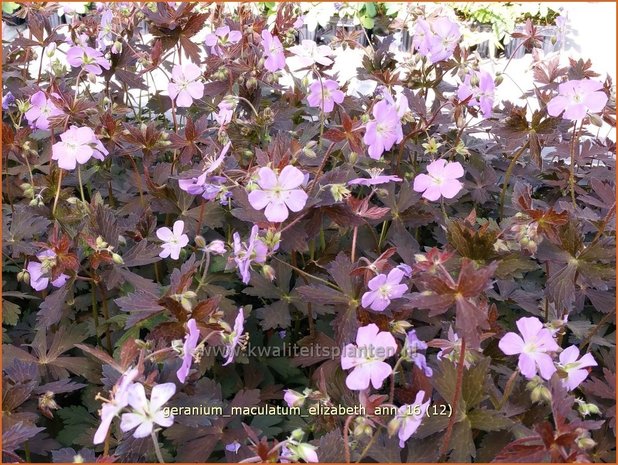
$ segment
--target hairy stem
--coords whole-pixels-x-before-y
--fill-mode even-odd
[[[151,437],[154,445],[155,453],[159,463],[165,463],[162,456],[161,452],[156,435],[154,429],[151,433]]]
[[[519,158],[528,147],[529,145],[529,140],[517,151],[510,163],[505,174],[502,190],[500,196],[499,215],[501,219],[503,216],[504,203],[509,181],[513,170]]]
[[[347,417],[344,425],[343,434],[345,462],[349,464],[351,460],[351,456],[349,442],[349,428],[351,423],[355,418],[354,414]]]
[[[452,406],[453,413],[449,419],[449,420],[446,432],[438,454],[439,458],[438,460],[442,461],[443,456],[448,452],[448,448],[452,434],[457,415],[457,411],[462,389],[464,367],[465,353],[466,348],[465,343],[465,338],[462,336],[457,372],[456,384],[455,388]]]

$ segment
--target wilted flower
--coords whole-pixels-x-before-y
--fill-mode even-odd
[[[133,368],[128,370],[121,377],[112,390],[111,394],[111,398],[104,403],[100,411],[101,423],[94,436],[93,443],[98,444],[102,443],[105,439],[112,421],[119,414],[121,410],[129,404],[129,389],[139,373],[137,369]]]
[[[200,331],[197,327],[196,320],[192,318],[187,323],[188,332],[185,336],[183,347],[182,359],[183,361],[181,366],[177,371],[177,376],[180,382],[184,383],[189,372],[193,359],[193,353],[199,341]]]
[[[250,268],[252,262],[261,263],[265,263],[268,252],[268,247],[258,236],[259,227],[255,224],[252,228],[249,240],[246,244],[241,242],[240,237],[237,231],[233,235],[234,260],[238,268],[238,270],[244,284],[248,284],[250,279]]]
[[[404,284],[400,284],[404,276],[404,272],[398,268],[394,268],[387,274],[380,274],[371,279],[368,283],[368,287],[370,291],[365,292],[362,297],[361,301],[363,308],[369,308],[375,311],[381,311],[385,310],[393,299],[399,298],[408,290],[408,286]]]
[[[417,430],[421,424],[423,419],[426,415],[431,399],[424,402],[425,392],[421,390],[417,392],[414,403],[402,405],[399,409],[395,417],[388,423],[388,432],[391,435],[398,431],[399,443],[400,448],[404,447],[405,443]]]
[[[284,400],[289,407],[301,407],[304,405],[307,395],[298,392],[290,389],[285,389]]]
[[[56,252],[48,249],[36,255],[40,262],[30,261],[28,264],[27,268],[30,278],[30,285],[37,291],[41,291],[47,288],[49,284],[51,275],[51,270],[55,263]],[[70,277],[63,273],[50,283],[55,287],[62,287]]]
[[[173,415],[166,416],[162,408],[176,392],[176,386],[172,383],[159,384],[153,387],[149,401],[146,396],[144,386],[139,383],[131,385],[128,389],[128,402],[134,412],[122,414],[120,427],[122,431],[126,432],[136,428],[133,433],[133,437],[138,438],[143,438],[149,436],[152,432],[155,424],[164,427],[169,427],[173,425],[174,419]]]
[[[304,208],[308,197],[307,193],[299,187],[303,184],[305,177],[303,173],[295,167],[288,165],[283,168],[278,176],[271,168],[263,167],[259,169],[257,183],[260,188],[250,192],[248,198],[251,205],[254,209],[259,210],[265,209],[264,214],[269,221],[276,222],[283,222],[288,218],[289,214],[288,209],[294,212],[298,212]]]
[[[221,240],[215,240],[209,243],[204,249],[205,252],[215,255],[220,255],[224,254],[226,250],[225,243]]]
[[[2,101],[2,109],[4,110],[8,110],[10,105],[11,107],[15,102],[15,98],[12,93],[9,91],[3,96]]]
[[[366,124],[366,131],[363,140],[368,146],[368,152],[370,157],[374,159],[380,159],[383,152],[391,149],[393,145],[403,140],[403,133],[400,118],[395,107],[385,100],[380,100],[373,108],[372,112],[374,119]]]
[[[427,364],[426,356],[423,352],[427,349],[428,345],[417,337],[415,330],[410,330],[407,334],[404,350],[407,359],[413,363],[424,372],[425,376],[431,377],[433,373],[432,369]]]
[[[589,79],[571,80],[559,85],[559,94],[550,101],[547,106],[548,114],[556,117],[563,113],[562,118],[575,121],[584,119],[588,112],[595,113],[602,111],[608,100],[607,95],[602,91],[603,85],[601,82]]]
[[[266,58],[264,65],[267,70],[271,72],[275,72],[284,68],[285,68],[285,57],[282,45],[278,37],[272,35],[268,30],[264,29],[261,34],[262,38],[262,45],[264,49],[264,54]]]
[[[223,126],[231,122],[236,106],[235,100],[224,98],[218,105],[219,112],[215,114],[215,119],[219,125]]]
[[[102,51],[114,43],[113,30],[112,32],[113,13],[111,9],[106,9],[101,13],[101,17],[100,28],[99,33],[97,37],[97,45],[98,49]],[[112,53],[114,52],[112,48]]]
[[[587,353],[580,358],[580,353],[578,347],[574,345],[563,350],[559,356],[558,370],[563,384],[568,390],[572,390],[579,386],[584,381],[588,375],[587,367],[597,366],[597,363],[591,353]]]
[[[225,363],[221,366],[226,366],[234,360],[236,348],[243,339],[244,323],[244,316],[243,309],[239,308],[238,314],[235,320],[233,331],[228,335],[226,337],[225,351],[224,358],[226,358]]]
[[[172,81],[168,85],[168,91],[170,98],[176,102],[176,106],[181,107],[189,107],[193,104],[193,99],[199,99],[203,97],[204,89],[204,84],[199,81],[202,74],[201,69],[193,63],[189,62],[182,65],[176,64],[172,71]]]
[[[72,125],[69,129],[60,135],[61,141],[56,143],[52,146],[52,159],[58,161],[58,166],[64,169],[71,170],[76,168],[77,164],[85,164],[93,157],[99,160],[103,161],[105,156],[109,153],[97,138],[94,132],[91,128],[85,127],[79,128]]]
[[[99,75],[103,72],[101,68],[108,70],[111,66],[110,62],[104,58],[101,52],[88,46],[80,45],[82,46],[75,46],[69,49],[66,56],[69,64],[73,67],[83,67],[84,70],[95,75]]]
[[[228,26],[223,26],[216,29],[214,33],[208,34],[205,38],[205,44],[210,47],[211,53],[220,57],[223,53],[222,46],[225,46],[229,44],[237,44],[242,38],[242,34],[239,30],[231,31]]]
[[[453,22],[448,17],[440,17],[428,22],[422,18],[417,20],[415,27],[414,42],[414,46],[421,55],[428,57],[432,64],[450,58],[462,35],[457,23]]]
[[[346,378],[346,386],[352,390],[366,390],[370,384],[376,389],[381,388],[383,382],[392,372],[391,366],[383,361],[396,353],[397,347],[396,341],[389,332],[380,332],[378,326],[372,323],[366,326],[360,327],[357,332],[356,344],[349,344],[345,346],[341,359],[341,365],[344,370],[353,369]]]
[[[161,246],[163,250],[158,255],[162,258],[166,258],[169,256],[176,261],[179,258],[181,249],[188,244],[189,240],[187,235],[183,234],[184,226],[184,221],[180,220],[176,220],[173,226],[173,231],[166,227],[159,228],[156,232],[157,237],[164,243]]]
[[[555,342],[549,329],[545,328],[540,320],[535,317],[525,317],[519,319],[516,324],[522,336],[510,331],[502,337],[499,343],[499,348],[507,355],[514,355],[519,354],[519,361],[518,365],[521,372],[526,378],[530,379],[534,377],[538,372],[544,379],[549,380],[556,369],[549,353],[557,351],[561,348]]]
[[[400,177],[392,175],[382,175],[383,169],[369,169],[366,171],[370,174],[370,178],[357,178],[347,182],[348,185],[361,185],[368,186],[379,185],[388,183],[393,182],[401,182],[402,180]]]
[[[434,161],[427,166],[427,170],[428,174],[418,174],[414,180],[413,189],[417,192],[422,192],[422,196],[431,201],[437,200],[441,197],[452,198],[456,196],[464,185],[456,179],[464,175],[463,166],[458,162],[448,162],[442,158]]]
[[[335,103],[339,104],[343,102],[345,95],[339,88],[338,82],[328,79],[314,81],[309,87],[310,92],[306,99],[311,107],[319,107],[323,112],[328,113],[333,111]]]
[[[464,82],[459,87],[457,95],[458,99],[463,101],[472,95],[472,97],[468,102],[468,106],[479,106],[483,117],[487,118],[491,116],[493,107],[495,86],[493,78],[491,74],[485,71],[477,72],[473,70],[470,74],[466,75]]]

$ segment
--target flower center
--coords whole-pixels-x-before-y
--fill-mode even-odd
[[[529,342],[525,344],[523,348],[523,353],[530,354],[537,352],[538,348],[536,344],[532,342]]]
[[[386,298],[390,297],[391,287],[389,284],[384,284],[378,289],[378,293],[379,293],[381,297]]]

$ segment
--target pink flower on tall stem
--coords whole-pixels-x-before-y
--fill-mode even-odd
[[[381,389],[384,380],[392,373],[392,367],[383,360],[395,355],[398,347],[393,336],[387,332],[380,332],[378,326],[372,323],[366,326],[360,327],[357,332],[356,344],[349,344],[345,346],[341,359],[341,365],[344,370],[353,369],[346,378],[346,386],[352,390],[366,390],[371,383],[374,389]]]
[[[516,323],[521,336],[513,332],[510,332],[504,335],[499,342],[499,348],[507,355],[514,355],[519,354],[519,359],[518,366],[521,372],[526,378],[531,379],[539,373],[544,379],[549,380],[556,370],[550,353],[558,351],[560,348],[555,341],[550,330],[544,327],[541,321],[535,317],[525,317],[519,319]]]
[[[235,320],[234,327],[231,333],[227,337],[224,357],[226,358],[225,363],[221,366],[226,366],[233,361],[235,356],[236,348],[240,343],[243,337],[244,325],[244,316],[243,309],[239,307],[239,312]]]
[[[85,127],[79,128],[72,125],[69,129],[60,135],[61,141],[56,143],[52,147],[52,159],[58,161],[58,166],[63,169],[72,170],[76,168],[77,164],[85,164],[93,157],[102,161],[108,152],[103,145],[97,138],[94,132],[91,128]]]
[[[560,373],[565,375],[561,379],[563,384],[568,390],[572,390],[579,386],[587,377],[589,372],[586,368],[596,366],[598,365],[594,358],[590,353],[587,353],[580,358],[580,353],[578,347],[573,345],[567,348],[560,353],[558,367]]]
[[[35,128],[44,130],[49,129],[49,117],[58,116],[64,113],[56,107],[43,91],[39,91],[32,95],[30,102],[30,108],[26,111],[25,116],[31,126]]]
[[[456,196],[464,185],[457,179],[464,175],[464,171],[462,165],[458,162],[448,162],[444,159],[438,159],[428,165],[427,170],[428,174],[423,173],[416,176],[414,180],[413,189],[417,192],[422,192],[422,196],[428,200],[433,201],[438,200],[441,196],[450,199]]]
[[[391,149],[395,143],[400,143],[403,139],[403,132],[401,122],[396,107],[392,105],[386,100],[382,100],[373,107],[372,113],[375,118],[366,124],[366,131],[363,140],[368,146],[368,153],[370,157],[377,160],[382,156],[383,152]]]
[[[288,218],[289,214],[288,209],[294,212],[297,212],[303,209],[308,198],[307,192],[299,188],[304,182],[304,174],[298,169],[290,165],[283,168],[278,176],[271,168],[263,167],[259,169],[257,183],[260,189],[254,190],[249,193],[248,199],[252,207],[257,210],[265,209],[264,214],[269,221],[276,222],[283,222]]]
[[[182,65],[176,64],[172,71],[172,81],[168,85],[168,92],[171,99],[175,101],[177,107],[189,107],[193,104],[193,100],[202,98],[204,91],[204,84],[199,81],[202,74],[201,69],[193,63],[189,62]]]
[[[424,402],[425,392],[421,389],[417,394],[413,404],[406,404],[401,406],[393,419],[388,425],[389,433],[392,434],[397,430],[399,439],[399,447],[403,448],[407,440],[417,431],[426,415],[431,399]]]
[[[255,224],[252,228],[249,239],[246,243],[241,242],[240,236],[238,232],[233,233],[233,250],[234,254],[233,259],[244,284],[248,284],[250,280],[250,272],[252,262],[261,263],[265,263],[268,252],[268,246],[258,237],[259,229]]]
[[[289,51],[295,55],[288,59],[288,62],[292,64],[294,68],[299,69],[306,68],[318,64],[325,66],[328,66],[334,62],[329,57],[334,53],[328,45],[318,45],[314,40],[302,40],[300,44],[290,47]]]
[[[363,308],[369,308],[375,311],[384,311],[391,302],[391,300],[399,298],[408,290],[408,286],[404,284],[400,284],[404,276],[404,272],[398,268],[394,268],[387,274],[380,274],[371,279],[368,283],[368,287],[370,290],[364,293],[361,300]]]
[[[462,35],[457,23],[453,22],[448,17],[440,17],[429,21],[422,19],[418,19],[415,28],[415,34],[413,44],[416,50],[422,55],[427,57],[432,64],[445,60],[451,57]]]
[[[81,67],[86,71],[98,75],[102,74],[102,68],[109,70],[112,64],[102,56],[104,55],[99,51],[88,46],[74,46],[67,51],[67,62],[73,67]]]
[[[589,79],[571,80],[559,85],[559,94],[550,101],[547,106],[547,110],[549,115],[557,117],[562,113],[562,118],[574,121],[582,120],[589,113],[597,113],[603,110],[608,100],[607,95],[602,91],[603,85],[601,82]]]
[[[139,383],[131,385],[128,389],[128,402],[134,411],[122,415],[120,428],[124,433],[136,428],[133,433],[133,437],[138,438],[142,438],[150,436],[156,424],[165,427],[173,426],[174,416],[165,414],[162,408],[176,392],[176,387],[174,383],[170,383],[158,384],[152,388],[150,400],[146,398],[144,386]]]
[[[264,65],[267,70],[271,72],[275,72],[284,68],[285,68],[285,56],[283,47],[278,37],[272,35],[268,30],[264,29],[261,34],[262,38],[262,45],[264,49],[264,54],[266,58]]]
[[[185,337],[182,354],[182,359],[183,361],[181,366],[177,371],[177,376],[180,382],[184,383],[189,373],[193,360],[193,353],[197,346],[200,336],[200,332],[197,327],[196,320],[192,318],[187,323],[187,327],[188,331]]]
[[[343,102],[345,95],[339,88],[338,82],[328,79],[322,81],[318,80],[314,81],[309,87],[310,92],[307,98],[308,103],[312,107],[319,107],[325,114],[333,111],[335,103],[339,104]]]

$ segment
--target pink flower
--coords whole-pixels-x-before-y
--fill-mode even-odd
[[[415,177],[413,187],[416,192],[423,192],[422,196],[428,200],[433,201],[438,200],[441,196],[450,199],[459,193],[464,185],[456,179],[465,175],[462,165],[458,162],[448,162],[442,158],[434,161],[427,166],[427,170],[428,174],[420,174]]]
[[[568,81],[559,85],[559,94],[550,101],[547,106],[548,114],[552,116],[558,116],[563,112],[562,118],[575,121],[583,119],[588,112],[595,113],[601,112],[604,108],[608,100],[607,96],[602,90],[603,84],[595,80],[587,79],[575,80]]]
[[[60,135],[61,141],[56,143],[52,146],[52,159],[58,161],[58,166],[63,169],[72,170],[76,168],[77,164],[85,164],[93,157],[100,160],[104,160],[104,158],[108,153],[91,128],[85,127],[79,128],[75,126],[71,126],[68,130]]]
[[[428,22],[423,19],[418,19],[415,28],[415,34],[413,44],[417,51],[422,55],[428,57],[432,64],[450,58],[460,39],[462,34],[457,23],[452,22],[448,17],[440,17]]]
[[[180,382],[184,383],[190,370],[193,359],[193,353],[199,340],[200,332],[196,324],[196,320],[192,318],[187,323],[188,332],[185,336],[183,347],[182,360],[183,358],[182,366],[177,371],[177,376]]]
[[[417,393],[414,403],[402,405],[393,419],[388,425],[389,433],[393,434],[395,430],[398,431],[399,443],[400,448],[404,447],[405,443],[418,429],[421,424],[423,419],[426,415],[431,399],[424,402],[425,392],[420,389]]]
[[[199,99],[203,97],[204,89],[204,85],[199,80],[202,74],[201,69],[193,63],[189,62],[182,65],[175,65],[172,71],[172,81],[168,85],[168,92],[171,99],[175,100],[177,107],[189,107],[193,104],[193,99]]]
[[[347,182],[348,185],[361,185],[368,186],[379,185],[392,182],[400,182],[403,180],[397,176],[391,175],[381,175],[383,170],[379,169],[369,169],[366,171],[370,174],[370,178],[357,178]]]
[[[284,68],[285,68],[285,57],[282,44],[279,39],[271,34],[268,30],[264,29],[261,34],[262,38],[262,45],[264,49],[264,54],[266,58],[264,65],[267,70],[271,72],[275,72]]]
[[[392,373],[392,368],[384,360],[396,354],[397,347],[396,341],[389,332],[380,332],[378,326],[372,323],[367,326],[361,327],[357,330],[356,344],[349,344],[345,346],[341,359],[341,365],[344,370],[353,368],[346,379],[346,386],[352,390],[366,390],[371,383],[374,389],[380,389],[384,380]]]
[[[369,291],[363,294],[361,302],[364,308],[369,308],[375,311],[384,311],[391,302],[392,299],[400,298],[408,289],[408,285],[400,284],[404,276],[404,272],[398,268],[394,268],[387,274],[380,274],[371,279],[368,283]]]
[[[473,97],[468,101],[468,106],[480,106],[481,114],[486,118],[491,116],[493,107],[495,86],[493,77],[488,72],[484,71],[478,72],[474,71],[465,77],[464,81],[459,87],[457,95],[460,100],[464,100],[471,96]],[[478,82],[473,84],[473,80]]]
[[[60,110],[49,100],[44,92],[39,91],[32,95],[30,102],[30,107],[25,114],[25,116],[31,126],[35,128],[45,130],[49,128],[49,117],[58,116],[64,113]]]
[[[403,133],[399,115],[395,106],[390,104],[387,100],[382,100],[373,107],[373,112],[374,119],[366,124],[366,131],[363,140],[368,146],[368,152],[370,157],[374,159],[380,159],[383,152],[391,149],[395,143],[400,143],[403,139]]]
[[[164,243],[161,246],[163,250],[158,254],[162,258],[166,258],[169,256],[176,261],[179,258],[180,252],[188,243],[189,239],[187,235],[183,234],[184,226],[184,221],[180,220],[176,220],[173,226],[173,231],[166,227],[159,228],[156,232],[157,237]]]
[[[120,412],[124,408],[129,404],[129,389],[132,385],[138,374],[138,370],[134,368],[124,373],[118,381],[112,390],[110,400],[104,403],[100,411],[101,423],[94,436],[93,443],[98,444],[102,443],[105,439],[112,421]]]
[[[597,363],[589,352],[579,358],[580,353],[577,347],[573,345],[562,351],[559,356],[558,371],[567,375],[564,379],[561,375],[562,384],[569,390],[573,390],[583,382],[587,378],[588,374],[587,367],[597,366]]]
[[[223,148],[217,159],[208,159],[206,165],[208,166],[202,174],[196,177],[182,179],[178,180],[180,189],[192,195],[200,195],[206,200],[211,200],[215,199],[222,189],[222,185],[227,179],[221,176],[211,176],[211,173],[218,169],[222,164],[231,145],[229,141]]]
[[[164,427],[169,427],[173,425],[174,415],[166,415],[162,409],[163,405],[176,393],[176,387],[174,383],[170,383],[158,384],[152,388],[150,401],[146,397],[144,386],[139,383],[131,385],[128,389],[128,403],[134,410],[130,413],[125,413],[122,415],[120,428],[124,432],[137,428],[133,433],[133,437],[138,438],[142,438],[150,436],[153,430],[155,424]]]
[[[239,312],[235,320],[233,331],[227,337],[224,357],[226,358],[225,363],[221,366],[226,366],[234,360],[236,348],[239,344],[243,338],[244,324],[244,316],[243,309],[239,307]]]
[[[539,319],[535,317],[525,317],[519,319],[516,324],[522,337],[512,331],[503,336],[499,343],[499,348],[507,355],[512,355],[519,354],[519,359],[518,366],[521,372],[526,378],[531,379],[539,372],[544,379],[549,380],[556,370],[552,358],[548,352],[554,352],[560,349],[554,340],[549,329],[545,328]]]
[[[234,260],[238,269],[240,275],[244,284],[248,284],[250,280],[250,271],[252,262],[261,263],[265,263],[268,252],[268,247],[258,236],[259,228],[255,224],[252,228],[249,240],[246,244],[241,242],[240,236],[237,231],[233,235]]]
[[[289,407],[301,407],[304,405],[307,395],[298,392],[290,389],[286,389],[284,396],[284,400]]]
[[[338,82],[328,79],[321,81],[320,80],[314,81],[309,87],[310,92],[307,98],[308,103],[312,107],[319,107],[323,112],[328,113],[333,111],[335,103],[339,104],[343,102],[345,95],[341,90],[339,90]]]
[[[219,124],[219,125],[223,126],[231,122],[236,106],[235,102],[229,99],[224,99],[218,104],[219,112],[215,114],[215,119]]]
[[[317,45],[315,41],[311,40],[302,40],[300,45],[296,45],[289,48],[289,50],[295,55],[287,60],[292,63],[295,69],[300,69],[309,67],[315,64],[319,64],[324,66],[328,66],[334,62],[329,57],[333,52],[331,48],[325,45]]]
[[[283,222],[288,218],[289,214],[288,209],[294,212],[302,211],[307,201],[308,197],[306,192],[298,188],[304,183],[304,174],[298,169],[290,165],[283,168],[278,177],[271,168],[263,167],[259,169],[257,183],[260,188],[249,193],[248,199],[252,207],[257,210],[265,209],[264,213],[269,222]]]
[[[242,33],[239,31],[230,31],[229,26],[223,26],[216,29],[214,33],[208,34],[205,38],[205,44],[210,47],[211,53],[218,56],[221,56],[223,52],[222,47],[229,44],[237,44],[242,38]]]
[[[27,270],[30,276],[30,286],[37,291],[41,291],[47,288],[50,282],[51,270],[56,262],[56,253],[49,249],[37,254],[37,258],[42,262],[37,262],[31,261],[28,263]],[[70,277],[63,273],[50,283],[55,287],[62,287]]]
[[[225,245],[225,243],[221,240],[214,240],[204,248],[204,252],[205,251],[210,254],[216,255],[220,255],[224,254],[226,250]]]
[[[103,74],[101,68],[110,69],[111,65],[109,61],[103,57],[103,54],[99,51],[87,46],[74,46],[67,51],[67,62],[73,67],[83,67],[84,70],[97,75]]]

